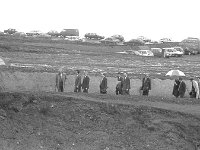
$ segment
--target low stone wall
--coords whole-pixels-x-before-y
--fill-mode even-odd
[[[5,71],[0,73],[0,83],[1,91],[55,91],[55,78],[56,74],[54,73],[45,73],[47,72],[42,73],[32,72],[34,73],[18,72],[13,72]],[[173,87],[174,81],[169,79],[164,80],[158,79],[152,79],[152,90],[150,91],[150,95],[155,96],[169,97],[173,97],[172,94]],[[101,77],[99,76],[90,76],[90,84],[89,93],[99,93],[99,85]],[[131,85],[130,94],[133,95],[140,95],[139,89],[140,89],[142,83],[141,79],[131,79]],[[74,88],[74,83],[75,77],[74,75],[70,75],[66,77],[68,78],[66,81],[66,86],[64,90],[66,92],[73,92]],[[115,89],[116,85],[118,82],[116,78],[112,77],[108,77],[108,93],[111,94],[115,94]],[[191,84],[189,81],[185,81],[188,89],[191,89]],[[186,97],[189,97],[188,92],[186,92]]]

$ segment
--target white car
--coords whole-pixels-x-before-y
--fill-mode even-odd
[[[136,53],[134,54],[141,56],[154,56],[154,54],[149,50],[139,50],[134,52]]]
[[[164,43],[171,42],[173,41],[169,38],[163,38],[159,40],[160,43]]]
[[[163,48],[164,50],[164,57],[180,57],[184,54],[182,52],[178,51],[174,48]]]
[[[172,47],[175,49],[181,54],[184,55],[184,51],[182,47]]]

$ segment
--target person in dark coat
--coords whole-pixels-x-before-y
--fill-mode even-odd
[[[107,84],[107,79],[104,72],[103,74],[102,72],[102,78],[100,82],[100,93],[102,94],[106,94],[107,92],[107,87],[108,89]]]
[[[181,77],[179,77],[180,84],[179,85],[178,91],[180,98],[183,98],[185,94],[186,90],[186,85],[184,81],[183,81]]]
[[[173,85],[173,90],[172,94],[177,98],[179,97],[179,93],[178,88],[179,90],[180,81],[177,79],[175,79],[174,86]]]
[[[77,74],[75,80],[75,85],[74,92],[81,92],[81,77],[80,72],[78,69],[76,72]]]
[[[122,94],[125,95],[129,95],[130,85],[130,79],[127,75],[127,73],[124,73],[124,77],[122,81]]]
[[[56,87],[55,91],[57,88],[58,92],[63,92],[64,91],[65,83],[66,79],[67,79],[65,74],[64,74],[62,69],[61,68],[56,76]]]
[[[83,81],[82,82],[82,86],[83,92],[88,93],[89,85],[90,78],[89,77],[87,74],[86,70],[84,73]]]
[[[141,89],[143,93],[141,94],[148,96],[149,94],[149,90],[151,90],[151,79],[150,79],[148,74],[146,74],[144,78],[142,80],[142,85]]]
[[[123,78],[121,76],[117,76],[117,80],[119,81],[116,86],[116,95],[121,94],[122,96],[122,84]]]

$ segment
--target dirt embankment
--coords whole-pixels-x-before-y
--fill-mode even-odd
[[[22,93],[0,93],[1,100],[0,103],[1,108],[0,115],[0,147],[6,150],[10,149],[27,150],[53,150],[57,149],[62,150],[117,150],[128,150],[135,149],[142,150],[146,149],[151,150],[186,150],[196,150],[200,137],[200,118],[197,116],[144,106],[138,106],[122,104],[116,104],[108,102],[110,98],[114,99],[117,98],[110,95],[101,97],[101,95],[95,95],[108,103],[103,102],[87,101],[86,96],[80,94],[78,99],[72,96],[63,94],[57,95],[45,93]],[[125,96],[123,100],[127,101],[128,100]]]

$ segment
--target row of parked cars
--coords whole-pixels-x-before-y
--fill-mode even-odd
[[[150,56],[165,57],[165,58],[172,57],[180,57],[184,55],[184,51],[183,48],[179,47],[172,47],[168,48],[152,48],[148,50],[130,50],[123,52],[117,52],[119,53],[132,54],[140,56]]]

